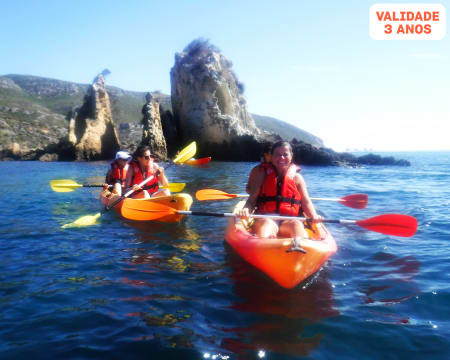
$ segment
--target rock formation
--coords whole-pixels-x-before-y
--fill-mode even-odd
[[[164,108],[163,105],[160,105],[161,122],[162,124],[164,136],[166,140],[167,149],[168,157],[172,159],[179,150],[180,150],[179,145],[181,143],[178,131],[179,126],[176,121],[171,111]]]
[[[145,98],[145,93],[128,91],[113,87],[102,90],[103,98],[96,86],[26,75],[0,75],[0,160],[39,160],[43,161],[72,160],[84,157],[77,157],[76,149],[78,134],[75,120],[83,120],[90,123],[97,119],[96,112],[100,114],[101,98],[107,104],[105,98],[109,96],[111,103],[111,110],[106,118],[111,119],[111,113],[119,124],[120,140],[124,148],[132,152],[142,140],[143,126],[139,123],[142,119],[139,111]],[[330,149],[323,148],[321,139],[276,119],[263,116],[254,115],[254,121],[264,135],[267,131],[280,134],[285,140],[290,140],[293,146],[295,161],[300,164],[315,165],[338,165],[347,166],[390,165],[407,166],[410,162],[371,154],[359,157],[346,153],[336,153]],[[252,133],[231,140],[226,138],[220,143],[200,144],[196,157],[213,154],[215,160],[256,161],[263,148]],[[157,92],[152,92],[159,106],[159,111],[169,157],[172,158],[190,139],[182,140],[180,131],[191,132],[181,126],[178,118],[172,115],[170,96]],[[68,120],[72,120],[71,127],[75,144],[68,141]],[[238,93],[242,93],[242,84],[237,82]],[[111,137],[117,139],[114,126]],[[207,105],[198,104],[201,109],[207,109]],[[86,97],[83,105],[83,94],[91,94]],[[187,67],[193,68],[192,64],[186,63]],[[203,100],[212,100],[206,96]],[[180,74],[189,75],[179,70]],[[79,134],[80,141],[84,134]],[[115,155],[111,152],[110,159]]]
[[[256,126],[253,119],[247,110],[246,101],[243,96],[243,84],[239,82],[236,76],[231,69],[232,63],[206,40],[198,39],[190,43],[183,52],[175,54],[175,63],[171,71],[171,94],[173,113],[178,122],[182,142],[187,143],[195,139],[198,144],[198,155],[212,155],[215,159],[232,160],[236,154],[240,154],[239,158],[244,161],[247,154],[255,160],[259,156],[253,153],[254,148],[259,150],[260,144],[265,136]]]
[[[147,93],[146,98],[147,103],[142,107],[143,120],[142,118],[143,131],[141,144],[148,145],[150,148],[153,155],[159,160],[167,160],[167,150],[165,137],[164,137],[160,114],[160,110],[159,101],[149,93]]]
[[[111,111],[109,98],[104,79],[102,75],[98,75],[88,90],[82,106],[72,111],[69,122],[69,130],[68,141],[73,147],[73,157],[77,160],[103,160],[112,159],[120,147],[119,139],[116,127],[113,121]],[[66,150],[66,154],[71,152]]]

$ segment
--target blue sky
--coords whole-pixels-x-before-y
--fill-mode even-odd
[[[355,0],[277,1],[267,0],[229,1],[201,0],[129,1],[99,0],[83,1],[1,1],[0,44],[0,74],[29,74],[88,84],[97,73],[107,67],[112,72],[107,79],[108,83],[128,90],[145,91],[160,90],[170,95],[170,70],[174,63],[174,54],[183,50],[190,41],[199,37],[207,38],[233,62],[234,71],[245,85],[245,94],[250,112],[279,118],[321,137],[327,146],[339,151],[347,149],[402,150],[450,150],[450,35],[439,41],[375,41],[369,37],[369,10],[374,1]],[[450,1],[410,1],[405,3],[440,3],[450,12]],[[402,1],[380,1],[384,3],[398,3]]]

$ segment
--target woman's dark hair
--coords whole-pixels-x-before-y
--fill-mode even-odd
[[[139,145],[133,154],[133,159],[137,160],[138,157],[143,157],[145,152],[148,151],[150,151],[150,147],[147,145]]]
[[[284,146],[287,146],[292,154],[293,154],[293,150],[291,144],[289,142],[285,141],[279,141],[272,145],[271,152],[272,156],[273,155],[276,148]]]
[[[263,147],[263,154],[270,153],[271,153],[272,147],[272,143],[268,142],[266,142]]]

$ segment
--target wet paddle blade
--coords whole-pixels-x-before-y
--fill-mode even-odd
[[[186,147],[180,151],[173,161],[175,163],[183,163],[185,162],[194,156],[195,156],[196,150],[196,143],[195,141],[191,143]]]
[[[145,221],[156,220],[168,215],[176,214],[177,210],[162,204],[141,200],[126,199],[122,205],[121,214],[124,217],[131,220],[140,221]]]
[[[168,189],[172,192],[179,192],[183,191],[186,185],[185,183],[169,183]],[[168,187],[162,186],[159,187],[163,188],[167,188]]]
[[[195,195],[197,200],[201,201],[210,200],[224,200],[234,198],[240,196],[237,194],[230,194],[220,190],[212,189],[202,189],[197,191]]]
[[[71,223],[63,225],[62,228],[68,228],[79,227],[88,226],[96,224],[98,219],[101,215],[101,213],[98,213],[94,215],[87,215],[77,219],[77,220]]]
[[[339,200],[340,203],[348,207],[356,209],[365,209],[368,203],[368,195],[366,194],[353,194],[344,197],[340,199]]]
[[[417,227],[417,219],[413,217],[408,215],[396,214],[384,214],[367,219],[363,220],[356,221],[356,224],[368,230],[390,235],[406,237],[411,237],[416,233]]]
[[[72,180],[66,179],[62,179],[58,180],[53,180],[49,183],[53,191],[58,192],[69,192],[73,191],[78,188],[84,186],[80,184],[79,184]]]

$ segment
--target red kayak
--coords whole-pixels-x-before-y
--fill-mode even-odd
[[[337,250],[337,246],[333,237],[328,231],[323,224],[314,224],[311,229],[306,228],[310,239],[303,239],[300,244],[302,248],[306,250],[306,254],[295,251],[288,252],[293,246],[293,240],[290,238],[259,238],[251,233],[251,229],[247,229],[239,219],[235,218],[231,218],[226,232],[225,239],[242,258],[249,263],[265,273],[281,286],[285,288],[292,288],[319,270],[323,265]],[[326,235],[325,239],[319,239],[317,227],[320,226],[325,230]]]
[[[206,157],[198,159],[193,158],[185,162],[186,164],[191,165],[204,165],[210,162],[211,158],[212,157]]]

